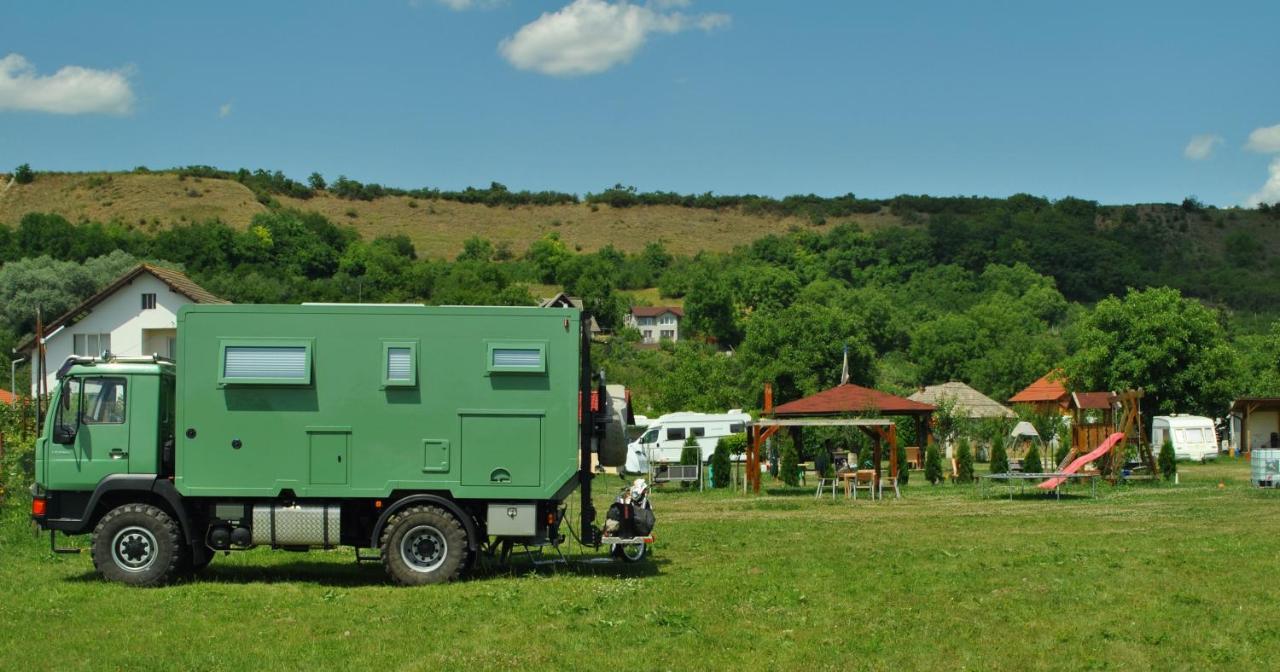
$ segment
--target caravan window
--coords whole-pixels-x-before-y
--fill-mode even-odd
[[[262,338],[258,339],[225,339],[220,342],[220,353],[219,384],[280,385],[309,385],[311,381],[311,343],[309,339],[297,340]]]
[[[668,440],[684,440],[686,436],[685,428],[668,428],[666,436]]]
[[[693,427],[689,429],[691,430],[692,436],[701,438],[705,436],[705,427]]]
[[[730,434],[736,434],[745,432],[745,425],[742,423],[732,423],[729,427]]]
[[[1185,445],[1187,441],[1186,432],[1183,428],[1175,430],[1176,443],[1181,445]]]
[[[382,387],[411,387],[417,384],[416,357],[417,341],[384,341],[382,351]]]

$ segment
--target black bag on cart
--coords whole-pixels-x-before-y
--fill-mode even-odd
[[[652,532],[655,522],[655,518],[652,509],[645,507],[631,507],[633,512],[632,521],[632,526],[635,536],[647,536]]]

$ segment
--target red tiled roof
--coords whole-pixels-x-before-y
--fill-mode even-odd
[[[1103,410],[1111,408],[1114,397],[1110,392],[1078,392],[1073,394],[1074,402],[1075,407],[1080,409],[1095,410]]]
[[[884,413],[923,413],[935,410],[934,406],[872,389],[852,384],[844,384],[807,397],[789,402],[776,407],[774,411],[774,416],[805,415],[829,415],[870,411]]]
[[[1058,401],[1064,400],[1069,393],[1061,381],[1061,372],[1055,371],[1046,374],[1009,399],[1010,403],[1038,403]]]
[[[16,399],[15,395],[8,391],[0,389],[0,403],[6,404],[10,404],[14,403]]]
[[[679,318],[684,316],[682,308],[671,306],[636,306],[631,308],[631,312],[634,316],[641,317],[656,317],[668,312],[677,315]]]

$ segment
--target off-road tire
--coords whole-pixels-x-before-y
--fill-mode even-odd
[[[467,563],[468,555],[467,533],[459,520],[448,512],[434,506],[414,505],[399,511],[390,518],[382,532],[379,545],[382,563],[386,572],[397,584],[409,586],[442,583],[458,579]]]
[[[180,575],[182,568],[189,563],[187,557],[190,551],[182,537],[180,526],[164,511],[156,506],[138,503],[132,503],[119,506],[105,514],[98,523],[92,535],[91,554],[95,570],[105,579],[135,586],[150,587],[167,584]]]

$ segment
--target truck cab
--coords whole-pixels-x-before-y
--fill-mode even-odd
[[[37,441],[35,472],[36,491],[46,494],[44,524],[52,529],[76,530],[91,521],[85,520],[90,498],[106,482],[128,480],[130,476],[156,477],[172,475],[172,454],[166,456],[164,446],[173,446],[175,377],[173,363],[155,358],[103,361],[81,357],[65,364],[51,399],[49,419]]]

